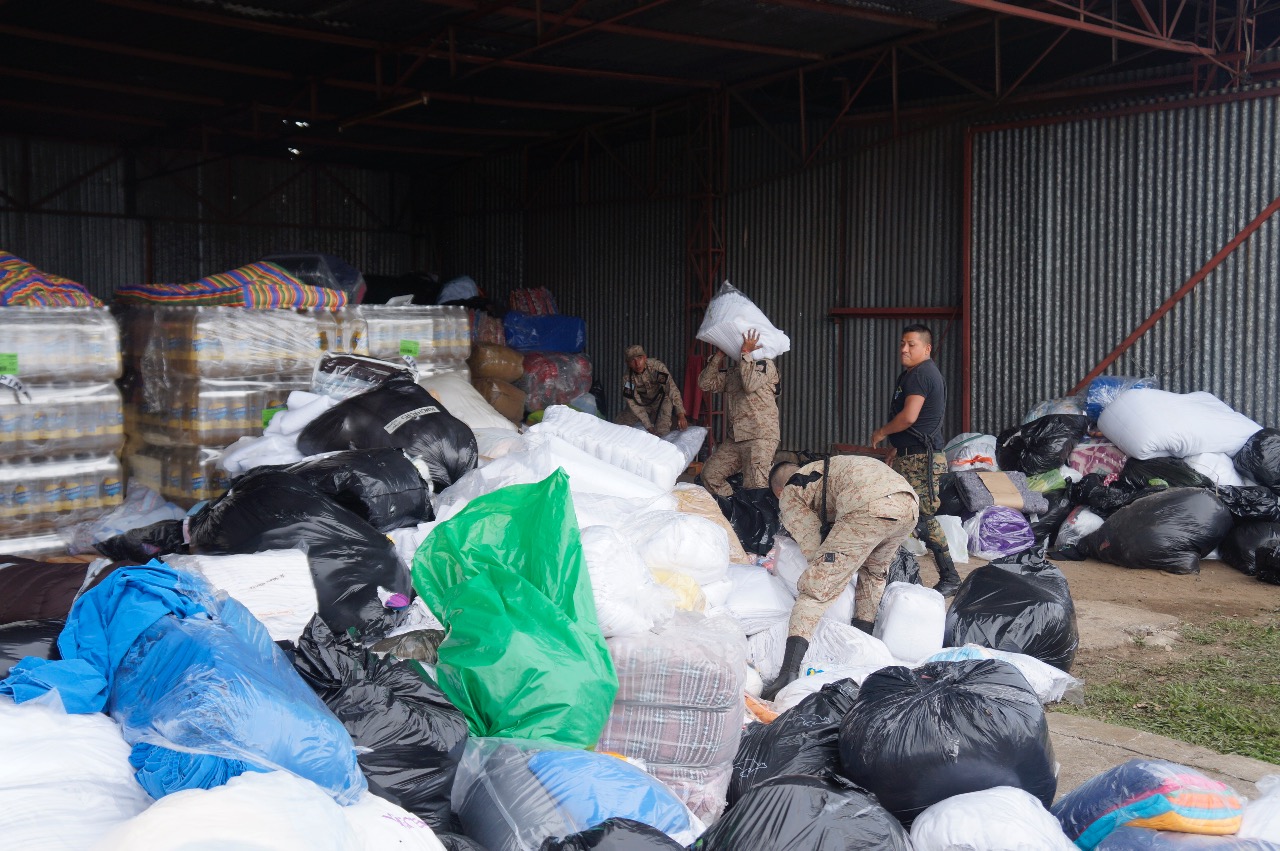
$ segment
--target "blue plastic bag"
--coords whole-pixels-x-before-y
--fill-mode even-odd
[[[1152,377],[1145,378],[1128,376],[1099,376],[1090,383],[1086,391],[1085,414],[1096,421],[1106,407],[1122,393],[1130,389],[1161,388],[1161,383],[1158,378]]]
[[[551,351],[569,353],[581,352],[585,347],[585,322],[582,318],[558,314],[536,316],[525,314],[518,311],[508,311],[503,320],[507,345],[518,351]]]

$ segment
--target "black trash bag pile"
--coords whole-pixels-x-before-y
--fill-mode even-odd
[[[1104,522],[1103,526],[1080,541],[1079,550],[1087,556],[1129,568],[1157,569],[1176,574],[1199,573],[1199,560],[1215,549],[1233,526],[1232,515],[1219,498],[1210,490],[1177,487],[1165,490],[1143,497],[1117,511]]]
[[[824,685],[820,691],[811,694],[768,724],[754,724],[744,732],[734,759],[727,799],[730,808],[753,787],[764,781],[778,776],[797,774],[820,776],[838,768],[840,722],[856,700],[858,688],[854,680],[846,679]]]
[[[298,436],[298,449],[305,456],[333,451],[355,449],[398,448],[426,463],[437,493],[477,466],[478,450],[474,435],[467,425],[450,414],[442,403],[408,377],[394,377],[379,387],[344,400],[306,425]]]
[[[167,520],[134,529],[93,544],[100,554],[112,560],[129,562],[133,564],[144,564],[155,557],[170,554],[186,554],[188,549],[184,539],[181,520]]]
[[[643,823],[625,818],[611,818],[594,827],[563,838],[551,837],[542,842],[539,851],[684,851],[684,847],[659,830]]]
[[[1252,435],[1234,457],[1234,465],[1239,472],[1261,485],[1268,487],[1280,487],[1280,429],[1264,428]]]
[[[728,497],[715,496],[717,503],[746,551],[758,555],[767,555],[773,546],[773,540],[780,527],[778,499],[770,488],[737,489]]]
[[[451,822],[450,794],[457,768],[468,740],[467,719],[414,662],[380,658],[362,648],[347,635],[335,635],[318,616],[313,617],[297,643],[294,655],[294,667],[346,728],[359,751],[359,765],[370,783],[370,790],[420,817],[434,829],[447,829]]]
[[[1226,486],[1217,488],[1219,498],[1237,520],[1260,520],[1280,522],[1280,496],[1268,487],[1258,486]]]
[[[57,646],[57,641],[65,625],[65,618],[59,619],[28,620],[16,621],[0,625],[0,679],[8,676],[11,668],[24,658],[29,656],[52,660],[61,659]]]
[[[385,448],[370,450],[349,450],[318,458],[305,460],[286,467],[286,471],[303,479],[342,506],[357,514],[380,532],[387,532],[434,519],[429,488],[410,459],[401,450]]]
[[[1049,807],[1056,791],[1055,762],[1046,716],[1036,695],[1018,669],[999,659],[928,663],[914,669],[898,666],[884,668],[866,677],[857,700],[840,727],[841,773],[871,791],[880,803],[907,826],[930,805],[955,795],[1000,786],[1014,786],[1028,792]]]
[[[923,584],[920,575],[918,562],[915,556],[904,548],[900,547],[887,572],[886,585],[895,582],[903,582],[918,585]]]
[[[879,851],[909,851],[911,843],[901,824],[880,805],[872,794],[838,776],[783,775],[758,784],[690,846],[690,851],[747,851],[751,849],[786,849],[790,851],[843,851],[847,849],[875,849]]]
[[[1028,475],[1034,475],[1056,469],[1064,465],[1080,440],[1087,433],[1088,419],[1085,415],[1052,414],[1006,430],[997,437],[997,463],[1002,471],[1020,471]]]
[[[1138,491],[1148,488],[1213,488],[1215,483],[1190,466],[1183,459],[1162,456],[1145,460],[1129,457],[1121,471],[1116,482],[1117,486],[1129,491]]]
[[[1257,558],[1259,551],[1267,548],[1280,546],[1280,523],[1265,521],[1239,522],[1220,543],[1219,550],[1222,560],[1232,567],[1250,576],[1254,576],[1258,573]]]
[[[961,647],[970,643],[993,649],[1029,655],[1069,673],[1079,642],[1079,635],[1074,604],[1065,574],[1045,558],[1043,550],[1034,549],[994,561],[971,572],[961,584],[946,617],[945,647]]]
[[[1257,568],[1256,578],[1260,581],[1274,585],[1280,585],[1280,546],[1268,546],[1259,549],[1255,554],[1255,561]]]
[[[1037,547],[1046,547],[1053,538],[1074,507],[1069,490],[1063,489],[1044,494],[1049,504],[1049,510],[1035,518],[1030,525],[1035,538]]]
[[[236,480],[231,490],[188,519],[192,551],[201,554],[250,554],[272,549],[300,549],[305,550],[318,596],[320,617],[335,630],[355,628],[363,634],[382,636],[395,624],[395,618],[378,597],[379,586],[411,598],[413,593],[408,568],[401,563],[390,540],[352,511],[342,507],[296,475],[277,469],[255,469]]]

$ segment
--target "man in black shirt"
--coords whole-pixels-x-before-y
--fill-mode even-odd
[[[933,336],[926,326],[914,323],[904,329],[900,345],[900,357],[904,370],[898,378],[890,410],[890,420],[873,433],[870,440],[871,446],[877,446],[887,438],[892,448],[886,462],[910,482],[920,498],[920,518],[916,533],[933,555],[939,572],[939,583],[933,587],[945,596],[953,596],[960,581],[949,551],[945,535],[935,517],[940,504],[938,480],[947,469],[941,425],[946,403],[946,387],[940,372],[931,357]]]

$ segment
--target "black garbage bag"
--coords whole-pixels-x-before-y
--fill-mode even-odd
[[[1104,518],[1109,516],[1124,507],[1141,498],[1168,489],[1162,486],[1155,486],[1132,490],[1122,487],[1106,487],[1096,488],[1090,492],[1087,504],[1093,512]]]
[[[474,435],[467,425],[449,413],[443,404],[408,377],[394,377],[379,387],[344,400],[306,425],[298,436],[298,450],[305,455],[351,449],[401,448],[411,456],[424,459],[438,493],[477,465],[478,451]]]
[[[1063,489],[1044,494],[1049,504],[1049,510],[1035,518],[1030,524],[1038,547],[1044,547],[1050,542],[1074,507],[1069,490]]]
[[[1213,488],[1215,483],[1178,458],[1162,456],[1145,460],[1129,457],[1126,461],[1115,484],[1119,487],[1132,491],[1138,491],[1148,488],[1158,487],[1171,488]]]
[[[1280,546],[1280,523],[1267,521],[1251,521],[1238,523],[1223,539],[1219,545],[1219,551],[1223,561],[1232,567],[1250,576],[1257,575],[1257,555],[1260,550],[1270,547]]]
[[[371,782],[370,789],[423,819],[434,829],[447,829],[451,823],[450,794],[457,768],[468,739],[467,720],[416,662],[382,659],[366,651],[346,635],[335,635],[318,616],[312,618],[296,645],[294,667],[347,729],[359,752],[360,769]]]
[[[780,527],[778,500],[770,488],[737,489],[728,497],[715,496],[716,500],[746,551],[759,555],[767,555],[773,545],[773,540]]]
[[[434,834],[447,851],[489,851],[484,846],[472,839],[463,835],[454,833],[446,833],[438,831]]]
[[[65,625],[65,619],[47,619],[41,620],[17,621],[0,626],[0,679],[7,677],[11,668],[24,658],[29,656],[52,660],[61,659],[57,646],[57,641]]]
[[[1255,562],[1257,566],[1256,576],[1258,580],[1268,584],[1280,585],[1280,546],[1267,546],[1259,549],[1255,555]]]
[[[1234,519],[1220,499],[1210,490],[1177,487],[1168,489],[1140,498],[1107,518],[1102,527],[1086,536],[1079,543],[1079,549],[1087,556],[1125,567],[1155,569],[1177,574],[1199,573],[1199,560],[1215,549],[1232,527]]]
[[[786,849],[790,851],[843,851],[847,849],[875,849],[879,851],[908,851],[911,847],[908,836],[896,819],[880,805],[872,794],[839,776],[782,775],[758,784],[690,846],[690,851],[745,851],[749,849]]]
[[[955,795],[1000,786],[1013,786],[1027,791],[1049,807],[1056,791],[1055,761],[1045,714],[1038,698],[1019,671],[1003,660],[984,659],[928,663],[914,669],[898,666],[884,668],[866,677],[856,702],[841,724],[840,741],[842,774],[873,792],[882,805],[908,826],[928,806]]]
[[[784,775],[798,774],[819,776],[838,769],[840,721],[856,701],[858,687],[851,678],[824,685],[820,691],[811,694],[768,724],[754,724],[744,732],[734,759],[727,799],[730,808],[752,788],[765,780]]]
[[[541,845],[539,851],[684,851],[684,847],[659,830],[643,823],[625,818],[611,818],[596,826],[564,838],[547,838]]]
[[[344,630],[353,627],[367,635],[382,636],[396,623],[377,595],[378,586],[411,597],[413,592],[408,568],[401,563],[390,540],[352,512],[338,505],[310,484],[289,473],[276,469],[253,470],[236,480],[229,491],[190,518],[189,527],[193,551],[202,554],[249,554],[271,549],[304,549],[308,558],[319,601],[319,614],[333,629]]]
[[[1026,654],[1069,673],[1079,642],[1079,636],[1074,604],[1065,574],[1045,558],[1043,549],[1031,549],[975,569],[961,583],[946,617],[945,646],[960,647],[970,643],[993,649]]]
[[[1020,471],[1030,476],[1056,469],[1064,465],[1080,440],[1087,432],[1088,419],[1085,415],[1052,414],[1006,430],[997,437],[997,463],[1002,471]]]
[[[955,473],[946,473],[938,478],[938,495],[940,504],[936,514],[954,516],[958,517],[970,513],[966,506],[958,488]]]
[[[1234,458],[1234,465],[1239,472],[1261,485],[1268,487],[1280,487],[1280,429],[1264,428],[1251,436]]]
[[[1280,522],[1280,495],[1269,488],[1261,486],[1226,486],[1217,488],[1218,496],[1237,520],[1263,520]]]
[[[186,554],[189,550],[184,540],[181,520],[165,520],[143,527],[133,529],[94,544],[94,548],[104,556],[113,560],[144,564],[155,557],[168,554]]]
[[[410,459],[399,449],[384,448],[371,450],[348,450],[319,458],[305,460],[284,468],[289,472],[306,481],[344,507],[352,511],[382,533],[434,519],[428,486]]]
[[[904,582],[917,585],[923,584],[920,577],[918,561],[915,556],[903,547],[900,547],[887,572],[886,585],[895,582]]]

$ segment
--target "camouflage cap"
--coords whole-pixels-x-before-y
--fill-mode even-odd
[[[629,361],[634,358],[641,357],[647,357],[646,353],[643,347],[634,343],[625,350],[625,359]]]

